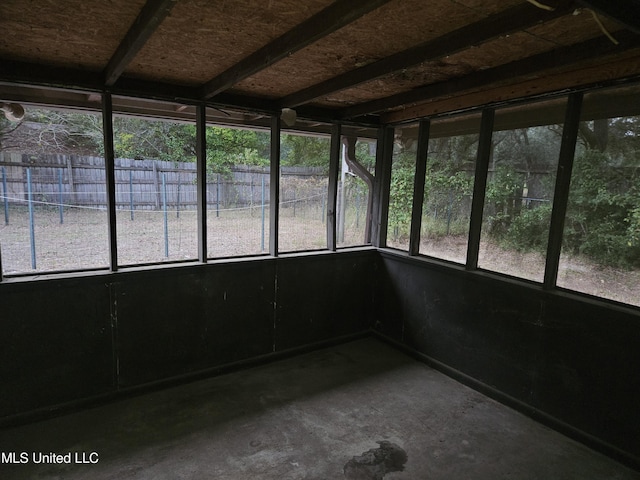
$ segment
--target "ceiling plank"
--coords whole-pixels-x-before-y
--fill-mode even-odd
[[[369,12],[388,2],[390,0],[337,0],[336,2],[248,56],[202,86],[202,97],[207,100],[228,89],[240,81],[252,75],[354,21]]]
[[[337,91],[348,88],[384,75],[413,66],[425,61],[435,60],[501,36],[561,17],[569,13],[573,2],[565,2],[553,11],[542,10],[528,3],[523,3],[469,25],[462,27],[444,35],[364,66],[337,76],[284,97],[281,101],[281,108],[292,108]]]
[[[606,37],[600,37],[573,45],[529,57],[483,71],[478,71],[469,75],[417,88],[379,99],[355,105],[342,110],[342,117],[350,119],[362,115],[375,113],[399,106],[436,98],[460,94],[465,91],[486,87],[495,83],[507,80],[511,82],[516,78],[535,74],[542,77],[544,71],[565,67],[569,65],[607,55],[622,53],[626,50],[640,46],[640,37],[629,32],[621,32],[617,35],[620,45],[614,45]]]
[[[636,33],[640,33],[640,3],[636,0],[619,0],[615,1],[607,0],[579,0],[579,3],[618,22]]]
[[[420,104],[402,110],[398,110],[386,113],[381,116],[381,124],[403,122],[419,118],[456,112],[460,112],[479,107],[494,106],[514,100],[527,98],[532,99],[537,97],[579,89],[605,86],[618,83],[624,79],[637,81],[640,77],[640,52],[636,49],[628,56],[609,61],[604,61],[598,65],[551,74],[544,77],[544,83],[540,79],[526,80],[517,83],[490,88],[480,91],[475,91],[457,96]]]
[[[156,29],[169,14],[177,0],[148,0],[108,63],[104,73],[105,85],[110,86],[114,85],[126,68]]]

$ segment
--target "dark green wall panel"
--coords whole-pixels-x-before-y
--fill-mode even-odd
[[[110,312],[109,289],[105,284],[90,280],[76,280],[55,282],[40,282],[29,284],[3,285],[0,291],[1,326],[0,343],[0,417],[42,408],[54,404],[60,404],[109,392],[114,387],[114,369]]]
[[[428,357],[516,400],[531,412],[540,412],[640,459],[640,376],[637,372],[640,360],[640,315],[629,309],[560,292],[544,291],[541,287],[478,272],[466,272],[461,268],[447,268],[437,263],[383,252],[383,273],[381,281],[384,285],[377,297],[377,330]],[[387,315],[392,310],[399,310],[402,315]]]

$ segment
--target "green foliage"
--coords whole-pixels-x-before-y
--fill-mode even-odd
[[[155,159],[178,162],[195,161],[195,129],[193,125],[156,120],[149,120],[125,117],[115,117],[114,122],[114,148],[116,157],[140,159]]]
[[[283,134],[281,138],[281,165],[286,166],[296,166],[323,167],[328,171],[330,151],[330,138]]]
[[[440,163],[428,165],[425,181],[425,192],[423,204],[423,212],[426,216],[423,227],[426,235],[433,238],[450,235],[460,235],[467,232],[469,223],[466,198],[470,198],[473,190],[473,177],[467,172],[460,170],[456,171],[455,166],[450,163]]]
[[[545,203],[539,206],[522,210],[519,215],[515,216],[504,233],[502,239],[504,245],[520,251],[536,251],[545,252],[548,244],[549,230],[552,208],[551,203]]]
[[[570,253],[584,255],[601,264],[627,268],[640,265],[640,192],[637,169],[612,166],[608,154],[595,150],[587,150],[574,161],[571,188],[564,229],[563,248]],[[503,230],[491,230],[492,235],[506,246],[520,250],[546,250],[552,207],[550,202],[509,215],[504,212],[497,212],[492,218],[492,222],[502,222]]]
[[[637,206],[629,211],[629,214],[625,221],[628,225],[627,230],[627,243],[628,247],[639,248],[640,246],[640,206]]]
[[[227,173],[232,165],[246,165],[269,166],[269,155],[270,143],[269,134],[265,132],[218,127],[208,127],[206,131],[207,153],[207,163],[209,171],[215,173]]]
[[[618,267],[640,266],[640,245],[637,240],[640,230],[640,189],[638,185],[639,178],[637,169],[612,166],[606,153],[589,149],[575,161],[568,212],[565,225],[564,245],[570,252],[584,254],[601,263]]]
[[[487,183],[486,194],[485,198],[487,202],[493,202],[501,206],[505,204],[509,199],[513,198],[517,190],[522,188],[524,181],[523,174],[516,173],[514,168],[510,165],[500,164],[493,173],[492,179]]]
[[[422,222],[422,238],[430,238],[435,239],[450,236],[455,236],[464,235],[468,232],[469,220],[467,217],[454,217],[450,218],[446,213],[445,215],[435,218],[432,216],[424,216]]]
[[[508,164],[501,164],[496,167],[490,180],[487,184],[485,199],[485,211],[489,213],[487,220],[487,227],[490,235],[499,238],[506,235],[511,235],[512,223],[518,216],[522,202],[522,188],[525,182],[524,174],[516,172],[512,165]]]
[[[393,168],[390,186],[389,209],[388,224],[393,230],[393,236],[398,237],[404,236],[401,232],[407,233],[411,222],[414,178],[414,166],[405,158],[396,163]]]

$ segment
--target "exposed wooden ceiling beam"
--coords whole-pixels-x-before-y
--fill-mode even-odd
[[[95,107],[91,102],[87,93],[100,93],[104,90],[103,79],[100,72],[90,72],[73,68],[46,66],[40,64],[0,59],[3,68],[0,71],[0,96],[4,90],[3,85],[9,86],[8,90],[21,92],[17,97],[13,94],[9,97],[15,101],[26,100],[37,103],[38,91],[63,92],[52,96],[60,97],[61,105],[82,108]],[[123,77],[110,90],[114,96],[129,97],[164,102],[173,102],[193,105],[201,103],[199,89],[190,87],[152,81]],[[207,103],[210,107],[241,112],[252,112],[270,116],[281,110],[276,101],[257,97],[227,93],[222,93]],[[313,119],[327,123],[337,121],[340,110],[310,106],[297,109],[299,119]],[[375,116],[362,116],[355,122],[341,121],[342,125],[363,126],[367,128],[379,125],[379,118]]]
[[[540,76],[546,71],[556,69],[580,62],[611,54],[622,53],[626,50],[640,46],[640,37],[629,32],[620,32],[616,35],[621,44],[615,46],[605,37],[600,37],[574,45],[529,57],[483,71],[478,71],[469,75],[425,86],[379,99],[363,103],[343,109],[341,116],[345,118],[351,118],[383,111],[391,108],[436,98],[460,94],[465,91],[481,88],[507,80],[512,81],[516,78],[534,74]]]
[[[105,68],[104,79],[106,86],[112,86],[118,79],[128,65],[135,56],[142,48],[148,39],[171,11],[177,0],[148,0],[134,22]]]
[[[1,59],[0,78],[0,82],[16,84],[24,84],[93,91],[101,91],[103,86],[103,80],[100,72],[95,72],[64,67],[43,65],[39,63],[35,63],[6,59]]]
[[[616,57],[588,67],[580,67],[567,71],[545,74],[543,83],[537,78],[465,93],[459,95],[414,105],[405,109],[391,111],[381,115],[381,124],[404,122],[420,118],[465,111],[490,106],[494,107],[517,99],[531,99],[578,90],[614,85],[626,82],[638,82],[640,78],[640,49],[634,49],[627,55]]]
[[[202,88],[202,97],[207,100],[228,89],[240,81],[252,75],[333,32],[356,20],[362,16],[388,2],[390,0],[337,0],[336,2],[250,55],[206,83]]]
[[[637,33],[640,33],[640,3],[636,0],[579,0],[580,4],[606,16],[616,21],[627,28]]]
[[[523,3],[434,39],[356,69],[337,76],[284,97],[281,101],[281,108],[292,108],[337,91],[348,88],[384,75],[413,66],[425,61],[435,60],[496,38],[566,15],[571,11],[572,2],[565,2],[552,11],[542,10],[528,3]]]

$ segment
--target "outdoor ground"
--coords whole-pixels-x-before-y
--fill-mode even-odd
[[[33,216],[35,256],[32,257],[30,229],[28,210],[23,207],[10,207],[8,225],[0,220],[0,243],[3,275],[107,267],[109,263],[108,250],[107,214],[105,210],[64,208],[62,224],[58,208],[36,209]],[[160,211],[135,211],[132,220],[130,211],[118,211],[117,218],[118,264],[126,265],[197,259],[197,220],[195,211],[167,212],[166,235],[164,213]],[[213,258],[266,254],[269,249],[269,208],[262,212],[261,207],[239,210],[208,210],[208,257]],[[562,256],[558,281],[560,287],[640,306],[640,271],[616,269],[597,265],[585,258]],[[279,251],[284,252],[326,249],[326,229],[321,209],[316,206],[304,208],[282,208],[280,216]],[[543,279],[545,262],[544,256],[537,252],[525,253],[505,249],[483,240],[480,252],[479,268],[539,282]],[[464,264],[466,256],[466,236],[450,236],[424,241],[420,249],[421,254]],[[344,239],[338,246],[354,246],[363,244],[364,228],[362,219],[347,214]],[[390,240],[390,246],[406,250],[407,242]]]

